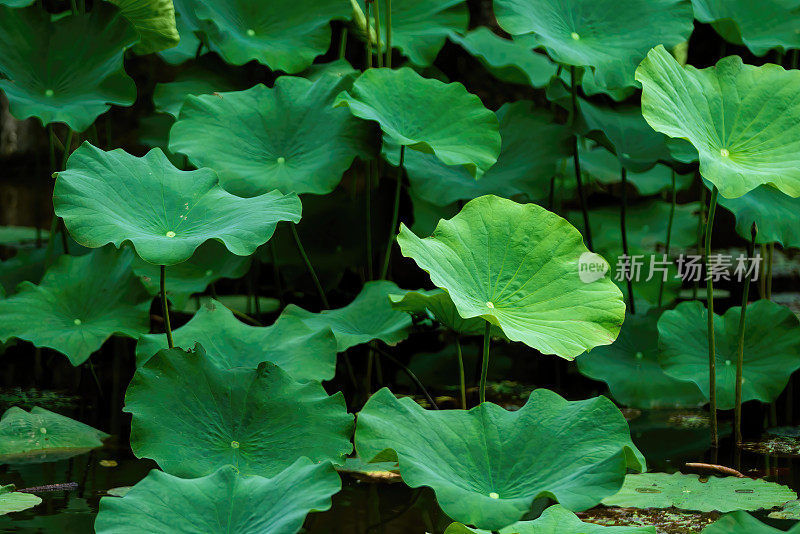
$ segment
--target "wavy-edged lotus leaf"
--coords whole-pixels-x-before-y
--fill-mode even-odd
[[[371,127],[344,109],[332,107],[333,99],[352,84],[350,78],[327,75],[314,82],[299,77],[281,76],[272,89],[260,84],[248,90],[186,98],[178,121],[170,132],[170,151],[186,154],[196,166],[213,168],[219,174],[221,186],[235,195],[250,197],[276,189],[285,192],[327,194],[334,190],[356,156],[366,157],[369,152]]]
[[[706,512],[716,511],[727,512],[738,510],[756,510],[778,506],[795,499],[796,495],[789,487],[759,479],[732,477],[710,477],[705,481],[700,481],[698,474],[666,473],[627,474],[621,490],[616,494],[602,500],[603,504],[607,506],[632,507],[637,508],[667,508],[674,507],[679,509]]]
[[[199,532],[207,534],[294,534],[300,530],[306,517],[310,512],[325,511],[331,507],[331,496],[341,490],[341,480],[329,461],[317,464],[306,458],[301,458],[269,479],[259,476],[241,476],[233,466],[225,466],[204,477],[185,480],[154,469],[122,497],[104,497],[100,502],[100,511],[95,524],[97,534],[150,534],[156,532],[168,532],[176,534],[193,534]]]
[[[459,83],[447,84],[438,80],[424,78],[410,68],[404,67],[397,70],[383,69],[371,69],[362,74],[354,83],[351,89],[338,97],[335,106],[348,106],[354,116],[370,121],[376,121],[380,126],[387,142],[434,155],[446,165],[464,165],[473,176],[480,176],[497,161],[501,147],[498,118],[486,108],[478,97],[466,91],[465,87]]]
[[[292,317],[280,317],[272,326],[264,327],[249,326],[236,319],[231,311],[219,302],[212,300],[198,311],[187,324],[173,331],[174,346],[189,350],[199,343],[204,349],[208,360],[223,369],[240,367],[255,369],[262,362],[267,361],[277,365],[296,380],[314,380],[319,381],[332,379],[335,374],[337,343],[330,329],[312,330],[300,320]],[[141,336],[137,346],[137,364],[141,366],[159,351],[167,348],[166,336],[162,334]]]
[[[23,511],[39,505],[43,500],[35,494],[16,492],[14,484],[7,486],[0,486],[0,516],[10,513]]]
[[[785,248],[789,247],[800,248],[800,198],[793,198],[768,185],[761,185],[740,197],[732,199],[722,197],[718,199],[720,205],[733,213],[736,219],[736,230],[738,234],[749,241],[751,237],[752,224],[756,223],[758,232],[756,239],[757,244],[778,243]]]
[[[303,321],[308,327],[315,331],[330,328],[337,339],[339,353],[351,347],[374,340],[379,340],[389,345],[395,345],[408,337],[412,323],[410,316],[404,312],[393,308],[388,295],[406,293],[394,283],[387,281],[373,281],[366,283],[357,297],[347,306],[332,310],[324,310],[318,313],[311,312],[292,304],[286,307],[281,317],[296,318]]]
[[[581,521],[575,514],[561,506],[557,504],[547,508],[538,519],[531,521],[520,521],[499,530],[499,534],[657,534],[654,526],[627,527],[623,526],[605,526]],[[490,532],[471,528],[459,523],[453,523],[445,530],[444,534],[490,534]]]
[[[169,114],[177,120],[185,100],[189,95],[195,96],[234,91],[242,87],[234,72],[228,72],[220,73],[218,69],[214,69],[198,67],[193,67],[179,73],[173,81],[168,83],[160,83],[156,85],[153,95],[153,101],[157,112]]]
[[[0,7],[0,79],[0,88],[8,98],[12,115],[21,120],[37,116],[44,125],[56,122],[66,123],[73,131],[83,131],[113,105],[132,106],[137,95],[134,81],[124,72],[123,57],[125,50],[137,41],[137,34],[115,6],[101,1],[89,14],[71,14],[53,22],[49,13],[37,6],[21,9]]]
[[[800,48],[800,35],[797,31],[800,20],[800,3],[796,0],[762,0],[756,3],[748,0],[692,0],[695,18],[704,23],[711,23],[720,35],[727,40],[736,44],[745,44],[756,56],[762,56],[771,50],[776,48],[782,51]]]
[[[742,511],[736,511],[724,516],[704,529],[701,534],[738,534],[742,533],[753,534],[800,534],[800,525],[796,524],[787,531],[776,529],[761,522],[746,512]]]
[[[255,369],[242,368],[222,369],[209,359],[199,345],[193,353],[173,348],[161,351],[136,371],[126,394],[124,411],[132,414],[131,446],[137,457],[154,459],[165,472],[186,478],[204,476],[227,464],[233,465],[244,475],[274,476],[303,455],[317,462],[328,460],[339,464],[352,449],[353,417],[348,413],[341,391],[330,397],[318,382],[297,382],[273,363],[263,362]]]
[[[403,255],[411,258],[430,275],[433,283],[449,293],[461,317],[466,319],[480,317],[499,327],[510,340],[522,342],[544,353],[571,359],[596,346],[612,344],[624,319],[625,309],[620,290],[606,277],[584,284],[579,275],[578,258],[588,252],[578,231],[564,219],[534,204],[523,205],[509,200],[487,195],[471,201],[453,219],[441,221],[431,237],[420,239],[402,224],[398,239]]]
[[[747,306],[745,329],[742,378],[742,401],[757,400],[767,403],[773,402],[781,393],[793,372],[800,368],[800,321],[788,308],[766,300],[760,300]],[[680,303],[675,309],[663,313],[658,323],[661,364],[667,374],[679,380],[695,382],[707,399],[709,385],[707,317],[707,309],[698,301]],[[716,382],[717,404],[719,409],[733,409],[738,338],[738,327],[741,307],[732,307],[721,317],[715,315]]]
[[[568,65],[592,67],[599,84],[611,88],[627,87],[634,84],[633,74],[637,66],[651,48],[660,44],[672,47],[687,40],[693,29],[693,15],[690,3],[684,0],[626,0],[622,2],[611,0],[495,0],[494,7],[498,22],[503,29],[513,35],[532,33],[555,61]]]
[[[445,165],[433,155],[415,151],[406,151],[404,163],[414,195],[438,206],[444,206],[460,200],[470,200],[486,194],[508,197],[523,195],[531,199],[547,198],[550,187],[550,179],[556,172],[559,162],[570,154],[569,141],[571,137],[567,128],[554,122],[552,114],[548,111],[536,108],[532,102],[521,101],[504,105],[496,112],[502,141],[502,148],[496,163],[477,180],[464,167]],[[389,162],[396,163],[397,153],[396,145],[387,148]]]
[[[540,497],[550,497],[571,510],[586,510],[620,489],[627,468],[641,471],[645,466],[644,459],[631,441],[627,423],[617,408],[605,397],[573,402],[567,401],[549,390],[539,389],[533,392],[524,407],[517,411],[508,411],[494,404],[484,403],[470,410],[426,411],[410,398],[398,399],[385,387],[372,396],[359,414],[355,442],[360,457],[370,460],[389,448],[396,452],[404,482],[414,488],[424,486],[432,487],[443,511],[454,520],[492,530],[502,528],[518,520],[529,511],[534,500]]]
[[[213,169],[182,171],[173,166],[160,149],[153,149],[141,159],[118,149],[107,152],[85,143],[70,156],[66,170],[58,174],[53,197],[55,213],[61,217],[73,238],[84,246],[97,247],[112,243],[118,247],[130,241],[141,258],[150,263],[161,265],[173,265],[188,260],[201,244],[212,239],[220,241],[234,254],[247,257],[270,239],[279,221],[299,222],[301,212],[300,199],[295,195],[283,195],[276,191],[248,199],[237,197],[223,190]]]
[[[247,274],[253,258],[231,254],[219,241],[208,241],[198,247],[190,259],[166,270],[166,284],[167,296],[176,309],[185,309],[190,298],[194,294],[203,292],[213,283],[223,278],[230,279],[239,278]],[[133,271],[140,279],[151,295],[155,296],[160,293],[160,270],[158,266],[147,262],[137,257],[133,263]]]
[[[136,338],[150,329],[149,314],[151,298],[131,271],[133,252],[129,250],[118,251],[109,247],[81,256],[62,256],[47,272],[39,285],[23,281],[17,294],[0,301],[0,341],[17,338],[29,341],[37,347],[48,347],[63,353],[75,367],[83,363],[111,336],[117,334]]]
[[[175,24],[180,37],[180,42],[174,47],[158,52],[158,54],[163,60],[172,65],[179,65],[189,60],[196,58],[201,49],[201,42],[198,36],[199,28],[199,22],[194,15],[193,6],[193,0],[172,0],[174,7]]]
[[[744,64],[739,56],[724,57],[714,67],[699,69],[689,66],[682,67],[662,46],[651,51],[636,71],[636,78],[643,86],[642,113],[649,124],[656,130],[670,137],[688,139],[698,151],[702,176],[718,188],[721,195],[730,198],[739,197],[763,184],[771,184],[792,197],[800,196],[800,103],[794,98],[800,87],[800,71],[785,71],[781,66],[767,64],[759,67]]]
[[[542,88],[548,84],[557,71],[557,66],[546,55],[534,52],[523,42],[502,38],[486,27],[481,26],[463,35],[452,34],[448,37],[475,57],[497,78],[502,81]]]
[[[193,9],[202,29],[206,35],[211,49],[219,54],[229,63],[240,66],[254,59],[274,71],[284,71],[290,74],[300,72],[312,64],[315,58],[328,50],[331,38],[330,20],[344,20],[351,16],[351,8],[348,2],[337,0],[298,0],[290,4],[257,0],[188,0],[187,5]]]
[[[0,420],[0,464],[17,464],[50,462],[68,458],[102,446],[104,441],[109,435],[80,422],[39,407],[34,407],[28,412],[18,407],[12,407],[5,412]]]
[[[133,26],[139,35],[139,41],[133,49],[137,54],[149,54],[174,47],[179,44],[180,38],[176,25],[174,4],[172,0],[108,0],[120,8],[122,14]]]
[[[581,355],[576,360],[580,373],[593,379],[606,382],[614,399],[622,405],[643,409],[704,405],[705,399],[694,383],[690,382],[680,381],[664,373],[659,362],[658,332],[657,325],[659,314],[658,310],[650,310],[646,312],[627,316],[618,337],[612,345],[599,347],[588,354]]]
[[[430,315],[443,326],[462,335],[475,335],[484,333],[486,321],[480,317],[465,319],[460,316],[448,293],[442,290],[421,291],[409,291],[402,295],[389,295],[392,306],[396,309],[415,314]]]

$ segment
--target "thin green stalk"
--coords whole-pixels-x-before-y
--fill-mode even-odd
[[[479,402],[481,403],[485,402],[485,393],[489,362],[490,336],[491,324],[487,321],[485,326],[483,343],[482,364],[479,388]]]
[[[160,294],[164,319],[165,330],[169,348],[173,348],[174,346],[172,334],[172,330],[170,325],[169,308],[166,292],[166,282],[165,265],[160,265]]]
[[[74,133],[71,129],[69,129],[67,135],[66,141],[64,145],[64,150],[62,159],[61,170],[66,169],[68,159],[71,153],[71,149]]]
[[[365,225],[367,256],[367,280],[373,280],[374,276],[372,240],[372,219],[371,214],[372,198],[372,162],[366,162],[365,177],[365,212],[366,220]]]
[[[579,153],[579,137],[576,132],[573,137],[574,144],[573,151],[574,167],[577,185],[580,206],[582,212],[587,249],[593,252],[593,248],[591,230],[582,179],[581,167]],[[571,101],[570,126],[574,127],[577,121],[578,106],[577,105],[577,94],[576,67],[570,66],[571,78]]]
[[[366,47],[366,59],[365,64],[367,70],[373,67],[372,54],[372,37],[370,17],[370,5],[372,0],[365,0],[365,9],[366,31],[365,41]]]
[[[385,66],[391,69],[392,65],[392,4],[391,0],[385,0],[386,6],[386,53]]]
[[[622,190],[621,195],[622,199],[620,213],[620,221],[623,253],[625,257],[629,257],[626,227],[627,195],[627,170],[623,165],[621,168],[621,186]],[[635,314],[635,305],[632,281],[632,272],[631,275],[626,277],[627,286],[629,301],[629,305],[631,314]]]
[[[709,376],[709,390],[711,425],[711,437],[712,447],[717,447],[719,442],[718,437],[716,391],[716,362],[715,343],[713,285],[713,280],[706,269],[706,287],[708,308],[707,312],[708,320]],[[705,262],[707,267],[711,251],[711,240],[716,207],[718,194],[718,188],[714,186],[712,192],[709,207],[705,236]]]
[[[379,68],[383,67],[383,56],[381,35],[380,16],[380,0],[374,0],[374,17],[375,21],[376,43],[377,65]]]
[[[670,251],[672,227],[674,219],[674,215],[676,207],[676,199],[677,195],[676,182],[676,174],[673,168],[671,175],[671,207],[668,222],[665,246],[665,251],[668,259]],[[663,303],[663,296],[665,281],[662,275],[658,297],[658,307],[661,308]]]
[[[767,254],[767,248],[766,244],[760,244],[760,255],[762,259],[762,266],[759,271],[759,284],[760,298],[762,299],[766,298],[766,272],[765,265]]]
[[[702,257],[703,251],[703,232],[705,221],[706,191],[706,187],[701,187],[700,211],[698,215],[697,236],[697,255]],[[697,300],[699,291],[699,278],[694,280],[693,289],[693,300]]]
[[[279,261],[274,241],[272,239],[269,243],[270,250],[273,267],[273,273],[275,288],[279,302],[283,308],[283,292],[281,280]]]
[[[410,368],[409,368],[390,354],[376,345],[373,348],[376,353],[388,359],[406,373],[407,375],[423,393],[433,408],[439,411],[439,408],[433,397],[429,393],[423,384]]]
[[[774,247],[774,243],[770,243],[768,250],[767,264],[766,283],[766,299],[771,300],[772,290],[773,269]]]
[[[348,34],[348,27],[343,27],[340,38],[339,49],[338,57],[340,60],[345,58],[346,53],[346,49]]]
[[[74,15],[78,14],[78,10],[77,1],[75,0],[70,0],[71,9],[73,14]]]
[[[405,154],[405,145],[401,145],[397,176],[393,213],[389,236],[380,279],[386,279],[388,272],[391,255],[396,233],[399,216],[400,198],[402,189],[403,175],[403,169]]]
[[[459,370],[459,380],[461,400],[462,409],[467,409],[465,375],[463,358],[461,345],[459,336],[456,335],[455,343],[456,343],[457,354]]]
[[[295,243],[312,279],[325,309],[329,309],[330,307],[327,297],[320,281],[313,266],[302,245],[294,224],[290,224],[290,226]]]
[[[735,392],[735,434],[736,444],[739,445],[743,442],[741,428],[742,381],[743,365],[743,354],[746,314],[746,310],[749,299],[749,292],[751,277],[746,273],[744,282],[743,293],[737,339],[737,354]],[[753,257],[757,232],[756,225],[753,223],[751,243],[748,248],[748,258]]]

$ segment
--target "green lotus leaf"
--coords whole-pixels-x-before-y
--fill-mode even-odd
[[[156,85],[153,96],[153,100],[156,111],[168,114],[177,119],[186,98],[190,95],[195,96],[234,91],[240,88],[235,74],[226,72],[224,76],[217,69],[197,68],[191,68],[178,74],[173,82],[165,83],[160,83]]]
[[[557,67],[546,55],[532,52],[526,43],[502,38],[488,28],[481,26],[462,36],[454,33],[448,37],[475,57],[497,78],[502,81],[542,88],[548,84],[557,71]]]
[[[253,59],[275,71],[281,70],[291,74],[299,72],[311,65],[315,58],[328,50],[331,38],[330,21],[334,19],[344,20],[351,16],[351,8],[348,2],[337,0],[299,0],[290,4],[266,3],[260,0],[187,0],[187,6],[193,9],[209,42],[210,49],[222,55],[226,62],[241,66]]]
[[[600,84],[597,80],[597,73],[590,68],[576,68],[576,74],[577,82],[585,96],[589,97],[599,95],[604,95],[616,102],[623,102],[638,91],[634,85],[620,88],[610,88]],[[562,69],[557,78],[563,83],[559,84],[552,78],[546,89],[548,99],[558,103],[569,111],[571,107],[570,87],[572,82],[570,69]],[[532,34],[514,36],[516,41],[527,42]],[[535,49],[540,47],[538,42],[531,46]],[[553,92],[554,88],[558,88],[557,92]]]
[[[331,496],[341,490],[341,480],[329,462],[316,464],[305,458],[300,458],[286,469],[269,478],[240,475],[233,466],[224,466],[208,476],[186,480],[154,469],[123,497],[104,497],[100,502],[100,512],[94,525],[98,534],[150,534],[155,532],[221,534],[294,534],[300,530],[308,513],[328,510],[331,506]]]
[[[409,291],[402,295],[388,295],[394,309],[416,314],[431,314],[440,324],[453,331],[463,335],[474,335],[483,334],[485,327],[485,319],[479,318],[463,319],[459,314],[452,300],[446,291],[440,290],[432,291]]]
[[[751,237],[751,230],[754,222],[757,226],[756,243],[762,244],[773,243],[780,243],[783,248],[793,247],[800,248],[800,199],[791,197],[770,186],[762,185],[740,197],[733,199],[718,197],[719,204],[733,213],[736,218],[736,230],[738,234],[749,241]]]
[[[193,0],[173,0],[175,21],[176,28],[180,38],[180,42],[174,47],[158,52],[158,55],[166,62],[173,65],[179,65],[189,60],[196,58],[200,50],[201,42],[198,36],[200,23],[194,15]]]
[[[411,69],[406,67],[397,70],[383,69],[371,69],[362,74],[355,82],[350,90],[340,95],[335,105],[348,107],[357,118],[378,122],[383,131],[385,140],[392,144],[407,146],[414,150],[434,155],[446,165],[464,165],[473,176],[479,176],[496,162],[500,152],[501,142],[498,119],[492,112],[485,108],[478,97],[467,92],[464,86],[458,83],[446,84],[437,80],[424,78]]]
[[[433,155],[415,151],[406,151],[404,164],[414,195],[439,207],[461,200],[470,200],[486,194],[508,197],[524,195],[532,199],[546,198],[550,188],[550,179],[556,172],[558,163],[570,153],[569,143],[570,135],[566,128],[554,122],[551,112],[536,108],[532,102],[522,101],[501,106],[497,113],[502,141],[502,148],[496,163],[477,181],[464,167],[445,165]],[[387,147],[387,159],[396,164],[397,148]]]
[[[580,372],[591,379],[605,381],[609,386],[613,398],[622,405],[643,409],[704,405],[704,397],[693,382],[680,381],[664,373],[659,363],[659,355],[657,323],[659,315],[657,309],[646,312],[628,316],[615,342],[609,346],[598,347],[590,353],[582,355],[576,359]]]
[[[187,98],[178,121],[172,128],[170,136],[170,151],[186,154],[195,165],[210,167],[219,173],[221,186],[233,194],[250,197],[276,189],[285,192],[327,194],[334,190],[356,156],[366,157],[369,152],[370,125],[357,119],[346,110],[332,107],[333,99],[351,84],[351,79],[328,75],[314,82],[298,77],[282,76],[272,89],[259,84],[249,90]]]
[[[150,297],[130,270],[134,254],[129,250],[117,251],[112,248],[105,248],[83,256],[62,256],[47,272],[39,285],[23,281],[19,293],[0,302],[0,341],[17,338],[29,341],[37,347],[48,347],[63,353],[75,367],[83,363],[113,334],[135,337],[150,330],[149,315]]]
[[[338,343],[338,351],[342,352],[351,347],[374,340],[379,340],[389,345],[394,345],[408,337],[413,322],[407,313],[394,309],[389,299],[389,295],[405,293],[395,283],[387,281],[367,282],[357,297],[349,304],[342,308],[314,313],[292,304],[286,307],[282,316],[299,319],[314,331],[329,329],[333,331]]]
[[[634,85],[633,73],[650,48],[660,44],[672,47],[687,40],[693,29],[693,15],[690,3],[683,0],[626,0],[622,3],[611,0],[495,0],[494,7],[498,22],[502,28],[512,35],[534,33],[536,38],[555,61],[568,65],[592,67],[599,84],[611,88],[619,88]]]
[[[120,8],[122,14],[133,26],[139,35],[139,42],[134,48],[134,52],[141,54],[148,54],[175,47],[181,39],[176,26],[174,5],[172,0],[108,0]]]
[[[661,46],[651,51],[636,71],[636,78],[643,85],[642,112],[649,125],[670,137],[688,139],[698,151],[701,175],[718,188],[721,195],[728,198],[738,197],[763,184],[771,184],[792,197],[800,196],[800,109],[800,103],[793,98],[800,85],[800,72],[786,71],[777,65],[752,66],[744,64],[738,56],[724,58],[714,67],[699,70],[690,66],[683,67]]]
[[[112,243],[118,247],[130,241],[142,259],[152,264],[173,265],[188,260],[201,244],[212,239],[220,240],[234,255],[248,256],[270,239],[279,221],[300,221],[301,204],[296,195],[285,196],[275,191],[249,199],[236,197],[224,191],[219,185],[216,173],[209,169],[182,171],[174,167],[160,149],[153,149],[144,157],[138,158],[118,149],[106,152],[86,142],[69,157],[67,170],[58,174],[53,198],[56,215],[62,217],[71,235],[84,246],[97,247]]]
[[[791,374],[800,367],[800,321],[788,308],[766,300],[760,300],[747,306],[743,358],[742,401],[759,400],[766,403],[773,402],[785,387]],[[707,311],[703,304],[694,301],[681,303],[675,309],[664,313],[658,323],[662,367],[667,374],[679,380],[694,382],[708,399],[709,384],[707,318]],[[715,322],[716,388],[718,409],[734,409],[734,395],[740,307],[731,307],[722,317],[716,316]]]
[[[620,291],[606,277],[584,284],[579,275],[578,260],[587,250],[578,231],[564,219],[534,204],[523,205],[498,197],[487,195],[471,201],[453,219],[441,221],[431,237],[421,240],[402,224],[398,239],[403,255],[414,259],[421,268],[429,273],[434,284],[448,292],[461,316],[466,319],[480,317],[499,327],[510,340],[522,342],[546,354],[555,354],[569,360],[598,345],[609,344],[614,341],[624,318],[625,308]]]
[[[255,369],[259,363],[267,361],[277,365],[296,380],[331,380],[335,374],[337,347],[336,340],[330,330],[312,330],[300,320],[292,317],[279,317],[274,325],[267,327],[248,326],[236,319],[231,311],[219,302],[213,300],[198,311],[187,324],[173,331],[174,346],[189,350],[198,342],[205,349],[208,360],[222,369],[230,369],[240,367]],[[137,345],[137,364],[141,366],[160,350],[167,348],[165,334],[142,336]]]
[[[531,521],[521,521],[499,530],[499,534],[657,534],[654,526],[627,527],[615,526],[606,526],[582,522],[575,514],[559,505],[552,505],[546,509],[538,519]],[[445,530],[444,534],[491,534],[487,531],[469,528],[459,523],[453,523]]]
[[[792,490],[779,484],[758,479],[731,477],[711,477],[702,482],[696,474],[641,473],[626,475],[623,487],[616,495],[603,499],[603,505],[610,506],[645,508],[667,508],[674,507],[679,509],[706,512],[716,511],[727,512],[738,510],[756,510],[778,506],[795,499],[796,495]]]
[[[6,486],[0,486],[0,516],[10,513],[23,511],[36,506],[42,502],[41,498],[35,495],[27,493],[16,492],[14,484]]]
[[[273,363],[263,362],[256,369],[240,368],[222,369],[208,358],[202,349],[193,352],[171,349],[161,351],[137,370],[127,391],[125,411],[132,414],[131,447],[137,457],[154,459],[165,472],[186,478],[204,476],[225,465],[234,465],[242,475],[274,476],[303,455],[317,462],[328,460],[339,464],[350,451],[353,419],[347,412],[342,392],[329,397],[318,382],[297,382]]]
[[[756,3],[746,0],[692,0],[695,18],[704,23],[711,23],[724,38],[736,44],[745,44],[756,56],[762,56],[771,50],[776,48],[782,51],[800,48],[800,34],[796,31],[800,20],[800,4],[795,0],[767,0]]]
[[[82,423],[39,407],[34,407],[28,412],[18,407],[12,407],[5,412],[0,420],[0,464],[17,464],[50,462],[68,458],[102,446],[104,441],[109,435]]]
[[[124,72],[123,52],[137,41],[136,33],[117,8],[105,2],[101,2],[86,15],[68,15],[53,22],[49,13],[37,6],[23,9],[0,7],[0,79],[0,88],[8,98],[12,115],[21,120],[37,116],[44,125],[56,122],[66,123],[72,130],[82,132],[113,105],[132,106],[136,97],[136,88],[132,79]]]
[[[492,530],[500,529],[518,520],[529,511],[534,500],[540,497],[552,498],[571,510],[585,510],[617,491],[621,485],[627,468],[643,470],[645,461],[631,441],[627,424],[618,409],[605,397],[573,402],[567,401],[551,391],[540,389],[533,392],[524,407],[517,411],[509,411],[490,403],[484,403],[470,410],[426,411],[408,397],[399,400],[385,387],[372,396],[359,414],[355,442],[359,457],[370,460],[389,448],[396,452],[404,482],[414,488],[424,486],[432,487],[443,511],[454,520]]]
[[[703,530],[701,534],[738,534],[742,533],[753,534],[800,534],[800,525],[796,524],[787,531],[777,529],[760,522],[749,514],[743,511],[736,511],[724,516]]]

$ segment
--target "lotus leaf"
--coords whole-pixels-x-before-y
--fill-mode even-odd
[[[494,7],[498,22],[503,29],[513,35],[533,33],[554,60],[566,65],[589,66],[594,70],[598,84],[611,88],[619,88],[634,85],[633,72],[650,48],[660,44],[671,47],[687,40],[693,29],[693,17],[690,3],[683,0],[625,0],[621,2],[612,0],[494,0]]]
[[[80,454],[101,446],[108,435],[85,424],[39,407],[34,407],[28,412],[18,407],[12,407],[5,412],[0,420],[0,464],[14,464],[50,462]]]
[[[739,197],[763,184],[771,184],[793,198],[800,195],[800,105],[795,96],[800,87],[800,71],[786,71],[777,65],[752,66],[744,64],[738,56],[724,58],[714,67],[699,70],[690,66],[683,67],[662,47],[657,47],[649,53],[636,72],[636,78],[643,85],[642,112],[649,125],[670,137],[688,139],[698,151],[702,176],[716,186],[723,197],[732,198]]]
[[[369,461],[388,448],[396,451],[403,480],[411,487],[429,486],[433,489],[444,512],[455,520],[493,530],[505,527],[521,518],[539,496],[553,498],[569,509],[582,510],[591,507],[620,487],[627,468],[643,470],[644,459],[630,440],[628,426],[619,410],[607,398],[599,397],[584,401],[569,402],[551,391],[540,389],[533,392],[524,407],[517,411],[509,411],[490,403],[484,403],[468,411],[458,410],[426,411],[408,397],[399,400],[385,387],[372,396],[359,414],[355,442],[359,456]]]
[[[123,69],[123,52],[137,41],[136,33],[117,8],[101,1],[88,15],[68,15],[58,20],[52,21],[50,14],[36,6],[23,9],[0,7],[0,77],[0,88],[8,98],[12,115],[21,120],[37,116],[44,125],[56,122],[66,123],[72,130],[83,131],[113,105],[132,106],[136,96],[136,86]]]
[[[466,319],[480,317],[499,327],[510,340],[522,342],[545,353],[571,359],[598,345],[611,344],[617,336],[625,314],[621,293],[610,280],[603,277],[588,284],[580,280],[578,262],[581,255],[588,252],[578,231],[564,219],[536,205],[525,205],[488,195],[471,201],[453,219],[441,221],[431,237],[421,240],[402,224],[398,239],[403,255],[413,258],[421,268],[429,273],[434,284],[448,292],[461,316]]]
[[[408,314],[393,308],[388,295],[405,293],[395,283],[387,281],[374,281],[367,283],[357,297],[348,305],[342,308],[314,313],[303,309],[295,305],[288,305],[282,316],[300,319],[312,330],[317,331],[328,328],[333,331],[338,343],[338,351],[342,352],[351,347],[374,340],[379,340],[392,346],[405,339],[409,334],[412,322]]]
[[[55,213],[64,219],[65,225],[75,239],[85,246],[96,247],[111,243],[119,246],[130,241],[142,259],[152,264],[173,265],[188,260],[201,244],[212,239],[220,240],[234,254],[247,257],[271,237],[279,221],[300,221],[301,204],[296,195],[285,196],[275,191],[249,199],[236,197],[224,191],[219,185],[216,173],[209,169],[182,171],[174,167],[160,149],[154,149],[140,159],[119,149],[105,152],[86,142],[69,157],[67,171],[59,173],[54,192]]]
[[[38,505],[42,502],[41,498],[35,495],[27,493],[15,492],[15,488],[12,484],[8,486],[0,486],[0,516],[10,513],[23,511]]]
[[[29,341],[38,347],[49,347],[66,355],[74,367],[82,364],[113,334],[135,337],[149,330],[150,297],[130,270],[134,254],[129,250],[117,251],[112,248],[105,248],[83,256],[63,256],[47,271],[40,285],[23,282],[17,294],[0,302],[0,341],[17,338]]]
[[[305,458],[300,458],[286,469],[270,478],[240,475],[233,466],[224,466],[208,476],[187,480],[154,470],[123,497],[104,497],[100,503],[100,511],[95,525],[97,534],[150,534],[156,532],[166,532],[178,534],[194,534],[200,532],[207,534],[294,534],[300,530],[308,512],[329,510],[332,496],[341,489],[341,480],[329,462],[316,464]]]
[[[796,524],[787,531],[777,529],[760,522],[749,514],[743,511],[736,511],[724,516],[703,530],[701,534],[737,534],[745,532],[749,534],[800,534],[800,525]]]
[[[267,361],[273,363],[297,380],[314,380],[319,381],[332,379],[335,374],[337,347],[336,341],[330,329],[312,330],[300,320],[293,317],[280,317],[271,327],[256,327],[246,325],[236,319],[231,311],[219,302],[213,300],[200,309],[187,324],[173,331],[173,337],[176,348],[192,349],[197,342],[205,349],[207,359],[222,369],[242,367],[254,369],[262,362]],[[142,336],[137,346],[137,363],[141,366],[160,350],[167,348],[166,337],[161,334]]]
[[[674,508],[706,512],[714,511],[725,512],[737,510],[757,510],[781,505],[796,498],[796,494],[786,486],[758,479],[731,477],[711,477],[706,481],[701,481],[696,474],[641,473],[627,475],[623,487],[616,495],[603,499],[603,505],[640,508]]]
[[[464,165],[473,176],[480,176],[496,162],[500,153],[501,141],[497,116],[483,106],[478,97],[467,92],[464,86],[458,83],[446,84],[437,80],[424,78],[411,69],[406,67],[397,70],[381,69],[371,69],[362,74],[355,82],[350,90],[341,94],[336,102],[336,106],[349,106],[350,111],[358,118],[378,122],[387,142],[434,155],[446,165]]]
[[[774,401],[785,387],[792,373],[800,367],[800,320],[787,308],[766,300],[761,300],[747,306],[744,342],[742,397],[743,401],[756,400],[767,403]],[[700,302],[683,302],[674,309],[664,313],[658,323],[661,364],[667,374],[679,380],[695,382],[707,399],[709,383],[707,321],[707,310]],[[721,317],[715,318],[716,381],[717,403],[719,409],[734,409],[734,399],[738,325],[741,312],[740,307],[732,307]]]
[[[148,54],[175,47],[181,39],[176,26],[174,5],[172,0],[108,0],[120,8],[122,14],[133,26],[139,34],[139,43],[134,47],[134,51],[140,54]]]
[[[329,397],[318,382],[297,382],[273,363],[263,362],[255,369],[241,368],[221,369],[199,348],[193,352],[171,349],[161,351],[137,370],[126,394],[125,411],[132,414],[131,446],[136,456],[154,459],[165,472],[182,477],[204,476],[227,464],[234,465],[242,475],[274,476],[303,455],[317,462],[328,460],[339,464],[351,450],[352,416],[347,413],[344,398],[341,392]]]
[[[768,185],[762,185],[735,199],[719,198],[719,204],[733,213],[736,218],[736,229],[738,234],[749,241],[751,237],[752,224],[756,223],[758,232],[755,243],[778,243],[785,248],[791,247],[800,248],[800,199],[791,197]]]
[[[233,194],[250,197],[276,189],[285,192],[325,194],[333,191],[356,156],[366,157],[370,149],[368,141],[370,130],[368,124],[353,117],[347,110],[332,107],[333,98],[352,84],[350,79],[327,75],[314,82],[298,77],[282,76],[272,89],[259,84],[249,90],[187,98],[178,121],[173,127],[170,136],[170,151],[184,153],[198,167],[209,166],[219,173],[221,186]]]

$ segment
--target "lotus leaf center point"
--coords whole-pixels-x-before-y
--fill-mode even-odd
[[[490,498],[495,499],[499,499],[499,494],[495,492],[491,492],[489,495]]]
[[[176,236],[176,233],[173,231],[169,231],[165,234],[167,238],[172,238]]]
[[[721,149],[720,153],[722,157],[729,157],[730,154],[728,150],[723,148],[724,149]]]
[[[278,157],[277,159],[277,163],[280,164],[284,164],[286,160],[285,159],[284,157]]]
[[[237,449],[241,446],[240,445],[238,441],[232,441],[231,444],[231,448],[236,449]]]
[[[48,97],[53,97],[54,95],[54,91],[51,89],[47,89],[45,92],[45,96]]]
[[[79,319],[74,319],[73,324],[74,322],[74,325],[78,326],[82,324],[82,321]]]
[[[580,40],[580,36],[578,33],[574,32],[572,32],[571,35],[572,39],[576,41]]]
[[[731,360],[726,360],[725,363],[726,367],[727,366],[731,365]]]
[[[255,36],[256,33],[255,30],[251,29],[248,29],[246,33],[247,33],[247,35],[251,37]]]
[[[642,360],[643,358],[643,353],[641,352],[636,352],[635,357],[638,360]]]
[[[43,427],[39,429],[39,430],[41,434],[45,434],[47,433],[47,429]]]
[[[209,277],[210,276],[213,274],[213,270],[210,269],[205,271],[205,276]]]

